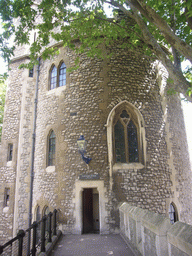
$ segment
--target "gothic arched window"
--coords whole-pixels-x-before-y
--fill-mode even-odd
[[[125,108],[118,113],[114,119],[113,125],[114,147],[114,153],[115,159],[114,159],[117,164],[119,162],[124,163],[130,163],[139,162],[138,138],[138,134],[137,127],[134,121],[131,116]]]
[[[54,166],[55,164],[55,153],[56,137],[54,132],[53,129],[48,137],[48,166]]]
[[[54,65],[51,70],[50,73],[50,90],[51,90],[57,87],[57,68],[54,66],[56,65]]]
[[[64,86],[66,83],[66,66],[64,62],[62,62],[61,66],[60,64],[59,73],[59,87]]]

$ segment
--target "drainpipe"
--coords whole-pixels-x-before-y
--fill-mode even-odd
[[[31,162],[30,179],[30,190],[29,207],[28,225],[28,229],[29,228],[31,227],[32,215],[32,207],[33,193],[33,189],[34,171],[34,159],[35,147],[36,129],[37,108],[38,94],[38,88],[39,74],[40,62],[40,58],[38,58],[37,73],[35,89],[35,93],[34,108],[34,113],[33,126],[32,141],[32,145]],[[32,233],[29,231],[28,241],[28,245],[27,250],[28,250],[28,254],[29,256],[30,248],[30,243],[31,237],[30,233]]]

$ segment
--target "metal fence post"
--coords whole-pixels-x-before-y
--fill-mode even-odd
[[[53,214],[53,235],[56,236],[56,225],[57,227],[56,220],[56,215],[57,211],[58,210],[54,209]]]
[[[24,230],[19,230],[18,235],[19,242],[18,251],[18,256],[22,256],[23,248],[23,238],[25,235],[25,234]]]
[[[35,220],[32,225],[33,233],[33,241],[32,248],[31,253],[32,251],[32,256],[35,256],[36,254],[36,248],[37,234],[37,223]]]
[[[46,216],[43,216],[41,224],[41,252],[45,252],[45,230],[46,220]]]
[[[52,242],[51,234],[52,232],[51,226],[52,228],[52,217],[53,213],[51,211],[48,216],[48,221],[49,219],[48,224],[48,234],[49,232],[48,242]]]
[[[0,254],[4,253],[3,252],[3,246],[0,245]]]

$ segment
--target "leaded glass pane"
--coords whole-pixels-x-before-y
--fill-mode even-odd
[[[118,121],[115,126],[114,128],[115,136],[115,148],[116,162],[126,163],[124,162],[126,162],[125,149],[125,145],[124,130],[124,126],[120,123],[122,122]]]
[[[54,132],[52,131],[50,136],[49,139],[49,151],[48,162],[48,166],[54,166],[55,164],[55,140],[56,138]]]
[[[60,65],[59,74],[59,87],[62,86],[64,86],[66,83],[66,67],[65,63],[62,63],[61,67]]]
[[[57,84],[57,69],[54,65],[51,71],[51,75],[50,88],[51,90],[55,88],[56,88]]]
[[[128,144],[129,158],[129,162],[137,162],[139,161],[138,146],[137,135],[137,131],[136,127],[132,121],[133,120],[131,120],[128,125],[127,128]]]

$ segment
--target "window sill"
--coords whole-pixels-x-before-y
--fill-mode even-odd
[[[66,89],[66,85],[63,86],[54,88],[55,89],[50,89],[46,92],[49,94],[59,94],[60,92],[65,90]]]
[[[12,166],[12,161],[8,161],[7,164],[8,167]]]
[[[113,169],[114,171],[126,169],[130,170],[131,169],[138,169],[136,170],[140,169],[143,169],[144,167],[144,165],[140,163],[117,163],[113,165]]]
[[[3,209],[3,213],[7,213],[9,210],[9,206],[5,206]]]
[[[49,166],[46,168],[46,172],[51,173],[55,172],[55,166]]]

